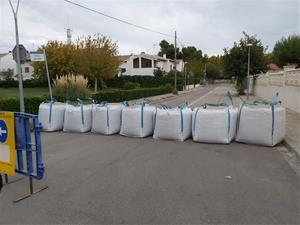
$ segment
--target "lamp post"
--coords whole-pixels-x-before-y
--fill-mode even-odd
[[[175,30],[175,42],[174,44],[175,48],[175,52],[174,50],[175,54],[174,57],[175,65],[175,69],[174,84],[174,92],[178,93],[177,92],[177,34]]]
[[[250,49],[252,45],[253,44],[249,43],[247,44],[248,50],[248,63],[247,78],[247,101],[249,98],[249,92],[250,76]]]
[[[21,71],[20,53],[19,42],[19,41],[18,22],[17,17],[19,6],[20,0],[17,1],[17,5],[15,9],[13,6],[11,0],[9,0],[9,3],[13,12],[15,24],[16,45],[17,65],[17,69],[19,88],[19,92],[20,106],[20,110],[21,112],[25,112],[24,100],[23,83],[23,79]]]

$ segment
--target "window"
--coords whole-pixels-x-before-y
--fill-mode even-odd
[[[29,73],[29,67],[25,67],[25,73]]]
[[[152,68],[152,60],[147,59],[145,58],[141,58],[142,69],[143,68]]]
[[[121,68],[121,73],[125,73],[126,72],[126,68]]]
[[[135,58],[133,61],[133,68],[140,68],[139,63],[139,58]]]

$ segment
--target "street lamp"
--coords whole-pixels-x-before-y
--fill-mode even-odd
[[[250,76],[250,49],[252,45],[253,44],[249,43],[246,45],[248,48],[248,64],[247,79],[247,101],[249,98],[249,92]]]
[[[18,76],[19,92],[20,106],[20,110],[21,112],[25,112],[24,100],[23,85],[23,80],[21,70],[20,54],[19,41],[18,22],[17,17],[19,6],[20,0],[17,1],[17,5],[15,9],[13,6],[11,0],[9,0],[9,3],[11,7],[14,16],[15,26],[16,44],[16,45],[17,71]]]

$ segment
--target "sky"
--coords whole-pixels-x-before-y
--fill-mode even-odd
[[[105,17],[70,4],[61,0],[20,0],[18,16],[20,43],[24,45],[26,49],[32,51],[51,40],[57,40],[66,42],[66,28],[70,28],[72,32],[72,40],[75,41],[79,37],[98,33],[110,37],[112,41],[117,42],[119,54],[125,54],[145,52],[155,55],[159,50],[159,42],[163,39],[174,43],[173,35],[176,29],[178,37],[178,46],[194,46],[210,56],[224,53],[222,49],[232,47],[234,42],[243,37],[243,31],[251,35],[256,35],[268,49],[268,52],[272,51],[276,42],[282,38],[294,34],[300,35],[300,0],[72,0],[72,1],[121,19],[171,36],[166,36],[136,28]],[[8,0],[0,0],[0,54],[12,50],[15,44],[15,37],[14,18]],[[18,0],[11,0],[14,6]]]

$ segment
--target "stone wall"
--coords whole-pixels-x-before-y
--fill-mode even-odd
[[[269,72],[265,74],[260,74],[255,76],[254,87],[253,86],[254,91],[254,95],[266,99],[270,99],[275,92],[279,92],[279,98],[282,102],[282,105],[296,112],[300,113],[300,69],[286,69],[286,70],[275,72]]]

